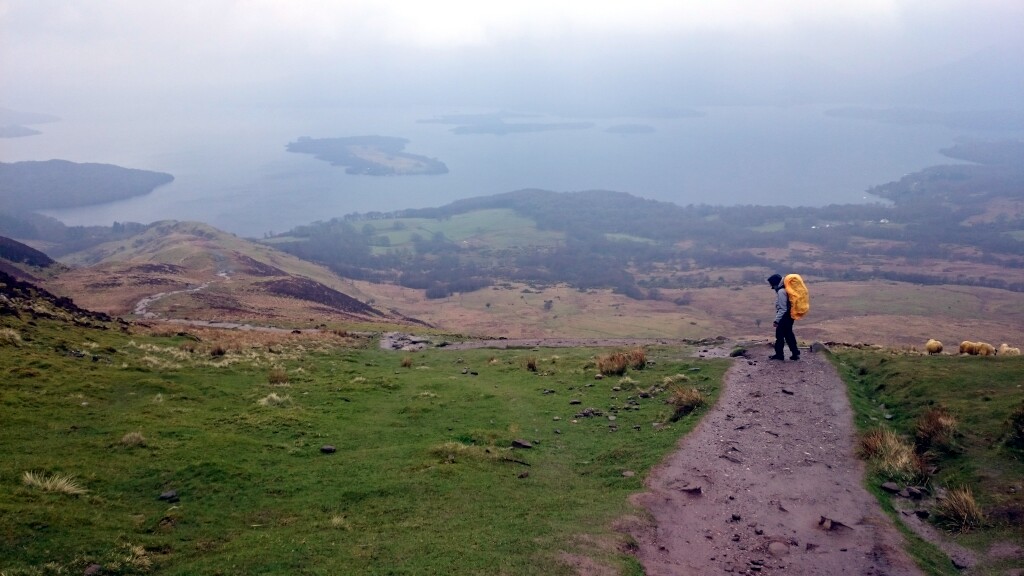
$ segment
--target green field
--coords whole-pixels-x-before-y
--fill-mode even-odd
[[[530,246],[554,246],[564,239],[564,233],[539,230],[533,220],[519,215],[512,209],[485,209],[438,219],[416,218],[400,218],[371,223],[376,236],[387,237],[391,248],[412,248],[412,241],[414,234],[428,240],[437,233],[443,234],[445,238],[455,243],[470,242],[493,249],[504,249],[523,245],[524,240],[528,240]]]
[[[652,366],[596,381],[595,350],[432,351],[412,354],[379,351],[372,342],[346,347],[297,337],[293,343],[231,343],[220,356],[218,342],[170,333],[164,336],[75,328],[39,319],[34,326],[6,319],[0,332],[0,408],[4,421],[0,437],[5,456],[0,465],[0,574],[80,574],[93,563],[103,566],[103,574],[573,574],[561,556],[571,552],[627,573],[641,573],[634,560],[619,550],[629,538],[612,530],[613,519],[638,512],[627,503],[627,495],[641,490],[645,475],[695,422],[699,412],[664,427],[671,412],[661,388],[664,378],[681,373],[713,402],[727,362],[694,360],[687,349],[648,348]],[[24,483],[26,471],[44,479],[66,475],[87,492],[78,496]],[[160,501],[159,495],[176,489],[180,502]],[[588,407],[601,411],[600,417],[573,417]],[[531,449],[511,449],[514,439],[530,440]],[[335,445],[337,453],[321,454],[323,445]]]

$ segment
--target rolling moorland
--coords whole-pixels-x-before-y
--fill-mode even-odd
[[[1024,419],[1021,357],[958,356],[956,342],[981,339],[1020,346],[1024,293],[1021,289],[1022,186],[1012,147],[963,146],[949,152],[975,164],[931,168],[874,190],[891,204],[857,207],[675,207],[622,194],[527,191],[470,200],[427,211],[353,215],[254,242],[197,223],[169,222],[81,228],[22,213],[1,221],[0,275],[0,406],[11,419],[0,442],[10,454],[2,469],[3,574],[288,573],[453,573],[643,574],[619,522],[638,513],[627,503],[656,464],[714,403],[730,361],[697,357],[710,346],[734,346],[737,357],[760,355],[770,329],[770,296],[763,279],[772,271],[800,271],[812,284],[812,315],[796,326],[799,339],[865,344],[833,345],[831,359],[849,386],[872,489],[895,518],[926,517],[942,550],[908,535],[912,553],[927,574],[957,574],[950,549],[973,554],[968,574],[1013,574],[1022,562]],[[645,338],[642,364],[595,379],[613,348],[381,351],[375,335],[390,330],[416,331],[438,344],[478,337]],[[939,499],[917,504],[880,488],[890,480],[934,494],[968,488],[972,506],[950,511]],[[917,353],[930,336],[947,342],[944,355]],[[895,459],[878,458],[884,431],[899,440],[886,448]],[[243,323],[262,329],[226,329]]]

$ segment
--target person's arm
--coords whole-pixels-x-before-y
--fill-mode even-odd
[[[777,290],[776,311],[774,322],[773,324],[776,325],[780,322],[785,315],[788,309],[788,295],[784,289]]]

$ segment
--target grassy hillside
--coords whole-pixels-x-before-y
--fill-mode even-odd
[[[1024,357],[934,356],[910,356],[877,351],[843,350],[834,358],[849,386],[864,446],[872,446],[880,431],[894,431],[898,440],[868,460],[872,472],[869,483],[884,502],[903,513],[895,515],[905,523],[915,525],[915,510],[945,534],[944,541],[966,547],[974,553],[977,563],[971,574],[1006,574],[1008,569],[1021,567],[1019,547],[1016,553],[1007,544],[1024,542],[1024,413]],[[924,487],[927,494],[941,497],[918,500],[885,493],[879,486],[887,481]],[[945,558],[934,559],[935,573],[955,574]]]
[[[726,364],[692,359],[680,349],[647,349],[652,366],[596,381],[595,350],[434,351],[409,355],[384,352],[360,340],[331,334],[272,334],[194,330],[186,333],[73,328],[47,319],[30,324],[5,317],[0,328],[0,406],[6,418],[0,437],[6,456],[0,464],[0,569],[6,575],[80,573],[95,563],[107,574],[481,574],[573,574],[570,565],[581,558],[636,574],[634,562],[620,552],[625,537],[612,530],[612,519],[632,512],[625,497],[639,489],[646,473],[694,423],[699,411],[671,424],[666,387],[695,387],[713,402]],[[518,439],[529,441],[533,448],[512,449]]]

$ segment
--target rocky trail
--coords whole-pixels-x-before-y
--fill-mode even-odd
[[[909,575],[921,573],[902,550],[902,539],[873,497],[862,487],[863,465],[855,454],[855,432],[851,410],[842,381],[823,353],[804,353],[799,361],[769,361],[766,347],[746,358],[738,358],[727,374],[724,389],[716,406],[680,445],[648,478],[646,492],[634,496],[634,503],[651,512],[654,525],[631,530],[639,543],[638,557],[649,576],[725,574],[792,574]],[[724,354],[726,350],[704,351],[708,354]]]

